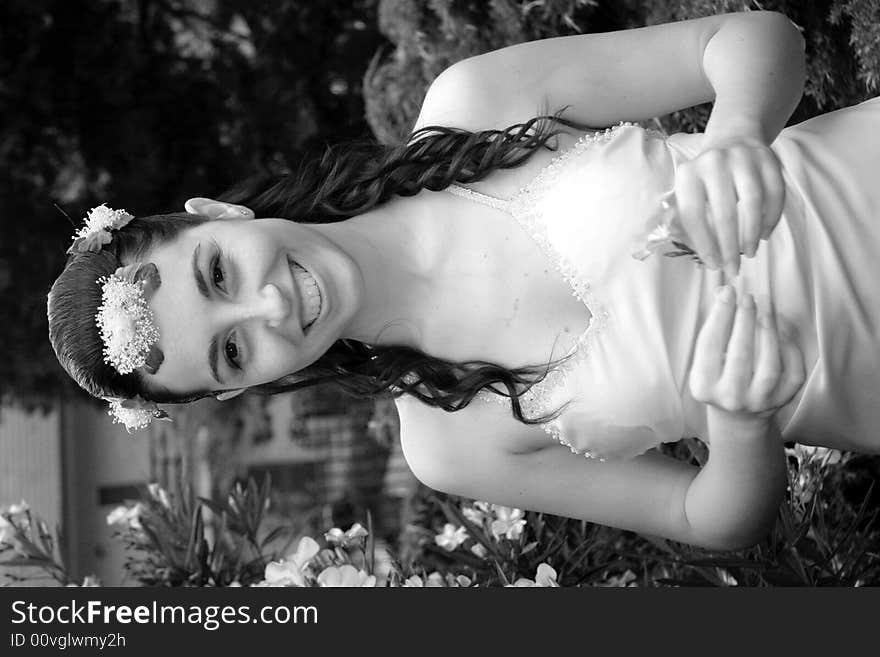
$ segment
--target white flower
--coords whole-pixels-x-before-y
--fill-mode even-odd
[[[140,530],[142,527],[140,520],[140,515],[143,510],[143,506],[140,502],[130,507],[123,505],[118,506],[111,511],[106,518],[107,525],[123,525],[129,529],[134,530]]]
[[[465,541],[468,537],[466,529],[462,526],[456,529],[454,525],[450,523],[446,523],[442,533],[435,535],[434,540],[437,545],[448,551],[453,551]]]
[[[359,543],[362,538],[367,536],[368,532],[359,523],[355,523],[350,529],[344,532],[341,529],[334,527],[324,534],[325,540],[334,545],[346,548],[353,544]]]
[[[7,512],[13,516],[22,514],[28,511],[30,508],[26,501],[22,499],[19,504],[14,504],[9,506]]]
[[[515,508],[497,505],[493,506],[497,518],[491,523],[491,532],[496,539],[500,539],[503,536],[511,540],[515,540],[519,538],[525,525],[524,512],[522,509]]]
[[[165,508],[170,509],[170,501],[167,492],[157,483],[154,482],[147,485],[149,494],[156,500],[160,502]]]
[[[111,400],[108,412],[112,419],[113,423],[119,423],[124,425],[128,431],[143,429],[151,423],[153,418],[153,413],[145,409],[137,408],[125,408],[120,400]]]
[[[320,551],[320,547],[315,540],[307,536],[300,539],[296,552],[290,555],[284,560],[269,563],[266,567],[263,581],[260,586],[293,586],[302,587],[306,586],[305,574],[308,563]]]
[[[556,571],[549,564],[541,563],[537,568],[535,580],[531,580],[526,578],[520,578],[511,586],[518,587],[558,587]]]
[[[470,521],[477,525],[482,525],[484,519],[489,515],[491,508],[489,504],[484,502],[477,501],[470,505],[464,505],[462,508],[463,515]]]
[[[476,556],[482,559],[485,559],[488,553],[487,549],[481,543],[477,543],[470,547],[470,551]]]
[[[376,579],[375,575],[368,575],[365,571],[355,569],[351,564],[345,564],[341,566],[328,566],[318,575],[317,580],[320,586],[325,587],[375,587]]]
[[[141,285],[123,279],[114,274],[99,278],[97,282],[102,285],[102,302],[98,309],[95,320],[104,346],[103,351],[105,362],[109,363],[121,374],[127,374],[143,366],[147,361],[147,356],[151,348],[159,340],[159,334],[153,320],[153,314],[148,304]]]
[[[111,230],[120,228],[128,223],[134,216],[122,209],[114,210],[106,206],[106,203],[91,209],[87,216],[85,225],[76,233],[75,238],[80,238],[87,237],[99,231]]]
[[[260,583],[265,586],[280,587],[306,587],[305,575],[302,570],[296,563],[286,560],[269,562],[266,567],[264,573],[264,581]]]
[[[424,587],[423,580],[418,575],[413,575],[405,580],[402,587]]]
[[[439,572],[435,571],[428,575],[426,584],[424,585],[427,587],[444,587],[445,583],[442,575]]]

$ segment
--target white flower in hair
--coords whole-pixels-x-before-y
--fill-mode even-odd
[[[103,204],[94,208],[88,213],[85,226],[74,235],[74,241],[67,253],[78,251],[99,251],[103,245],[107,244],[112,240],[111,230],[118,230],[130,222],[135,217],[122,209],[114,210]]]
[[[120,374],[127,374],[147,364],[154,346],[158,342],[159,334],[153,322],[153,314],[147,303],[145,292],[152,292],[157,286],[158,274],[154,265],[120,268],[114,274],[98,279],[98,283],[102,285],[102,303],[97,310],[96,321],[104,347],[103,351],[106,362],[114,367]],[[154,372],[158,365],[155,361],[152,365]]]
[[[151,423],[153,419],[170,420],[169,416],[154,403],[137,397],[133,399],[110,399],[108,413],[115,423],[123,424],[128,432],[145,428]]]

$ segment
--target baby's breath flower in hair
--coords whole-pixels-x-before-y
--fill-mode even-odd
[[[74,235],[74,241],[67,253],[87,251],[96,252],[111,241],[112,237],[111,230],[118,230],[130,222],[135,217],[122,209],[114,210],[103,204],[94,208],[88,213],[85,226]]]
[[[145,428],[155,419],[170,420],[168,414],[162,410],[153,402],[144,400],[139,397],[132,399],[123,399],[115,398],[109,399],[110,406],[108,413],[112,418],[114,423],[123,424],[128,432]]]
[[[149,352],[159,338],[159,334],[153,322],[153,314],[147,303],[141,284],[128,281],[114,274],[107,277],[101,277],[97,282],[102,285],[102,303],[97,312],[96,321],[104,347],[103,352],[107,363],[112,365],[120,374],[127,374],[146,364]]]

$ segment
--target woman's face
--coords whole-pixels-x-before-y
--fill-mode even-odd
[[[156,264],[162,283],[150,299],[164,360],[156,373],[148,379],[174,393],[188,395],[197,392],[234,390],[273,381],[313,363],[340,337],[355,314],[364,284],[354,261],[314,227],[279,219],[215,219],[185,230],[174,239],[153,249],[145,260]]]

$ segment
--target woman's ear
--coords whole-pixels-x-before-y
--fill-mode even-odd
[[[187,200],[184,207],[187,213],[205,216],[211,219],[251,219],[255,216],[253,211],[245,206],[233,204],[202,197],[196,197]]]
[[[242,389],[237,389],[225,391],[216,394],[215,397],[218,401],[226,401],[234,398],[246,391],[246,388],[240,388]]]

